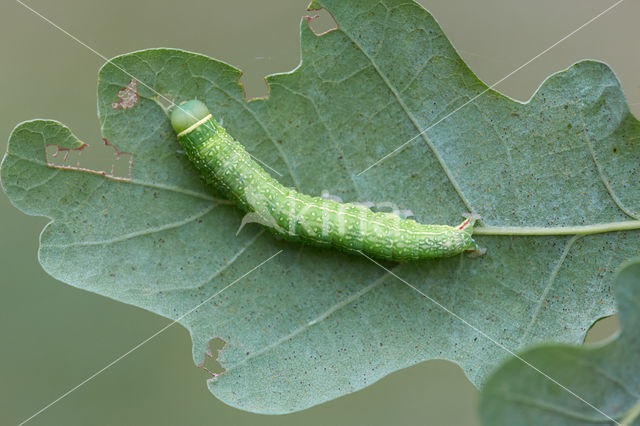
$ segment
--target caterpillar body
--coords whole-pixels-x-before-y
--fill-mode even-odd
[[[242,145],[231,137],[222,126],[215,121],[204,104],[197,100],[192,100],[175,107],[171,114],[171,121],[178,139],[189,159],[207,183],[212,184],[246,213],[241,226],[248,222],[258,222],[274,233],[288,240],[307,243],[315,246],[334,247],[347,252],[362,253],[375,258],[396,261],[405,261],[452,256],[468,251],[479,251],[472,237],[473,226],[477,216],[472,214],[458,226],[434,225],[422,224],[410,219],[402,219],[396,215],[384,212],[374,212],[364,206],[306,195],[283,186],[254,161]]]

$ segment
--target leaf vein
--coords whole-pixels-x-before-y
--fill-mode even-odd
[[[125,234],[110,239],[90,241],[83,241],[66,244],[51,244],[41,243],[41,248],[70,248],[90,246],[101,245],[109,245],[125,241],[131,239],[177,228],[188,224],[204,216],[212,211],[218,204],[211,204],[205,209],[193,215],[188,217],[183,220],[159,226]]]
[[[368,293],[372,290],[380,285],[390,274],[386,273],[372,283],[345,299],[334,305],[329,309],[319,315],[315,318],[272,343],[253,353],[249,356],[245,358],[240,362],[232,366],[229,366],[226,371],[228,373],[245,364],[252,359],[272,350],[281,344],[292,339],[306,330],[322,321],[331,315]]]
[[[342,31],[372,64],[373,68],[393,95],[398,103],[409,119],[414,127],[419,133],[420,138],[426,143],[438,161],[443,170],[447,176],[454,189],[462,201],[470,212],[474,211],[470,203],[465,197],[463,192],[454,178],[452,173],[445,163],[442,157],[430,140],[426,137],[424,129],[421,129],[416,120],[410,112],[408,108],[402,100],[399,93],[391,83],[387,77],[377,65],[371,56],[367,53],[363,47],[359,45],[353,37],[347,31]]]
[[[532,314],[531,319],[520,339],[521,343],[526,343],[530,333],[534,325],[538,319],[538,316],[546,298],[551,289],[560,270],[572,246],[582,235],[575,235],[568,240],[562,253],[550,275],[546,285],[538,300],[538,302]]]

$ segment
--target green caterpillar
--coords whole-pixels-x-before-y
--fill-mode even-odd
[[[391,213],[374,212],[363,206],[305,195],[283,186],[254,161],[241,144],[233,139],[220,124],[215,121],[205,105],[197,100],[191,100],[174,108],[171,114],[171,121],[177,137],[188,157],[207,183],[214,185],[228,198],[235,201],[240,208],[247,213],[240,228],[249,222],[258,222],[285,239],[307,243],[315,246],[334,247],[347,252],[362,253],[375,258],[397,261],[404,261],[451,256],[467,251],[480,252],[472,238],[473,226],[477,216],[472,214],[457,227],[421,224],[409,219],[403,219]]]

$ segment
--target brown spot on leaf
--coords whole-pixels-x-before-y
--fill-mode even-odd
[[[125,109],[132,108],[138,101],[137,85],[137,81],[133,77],[128,84],[124,88],[119,91],[117,95],[120,100],[119,102],[112,102],[112,108],[116,111],[119,107]]]

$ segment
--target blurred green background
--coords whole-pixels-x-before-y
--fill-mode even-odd
[[[444,361],[431,361],[400,371],[361,391],[299,413],[283,416],[263,416],[239,411],[217,401],[205,387],[206,373],[192,364],[189,335],[178,326],[174,326],[29,422],[34,425],[190,425],[215,424],[252,425],[446,425],[478,425],[476,413],[477,390],[467,381],[457,366]],[[38,235],[47,220],[25,216],[14,208],[3,193],[0,197],[0,269],[0,424],[17,424],[167,324],[165,318],[59,283],[44,273],[37,260]],[[234,1],[210,0],[163,1],[113,0],[100,2],[85,0],[28,0],[30,6],[107,57],[149,47],[176,47],[198,52],[227,62],[245,71],[242,79],[249,97],[262,96],[267,92],[263,76],[293,69],[299,61],[299,23],[309,0]],[[1,3],[0,91],[3,95],[0,133],[5,135],[3,153],[10,130],[21,121],[33,118],[54,118],[68,125],[79,138],[94,146],[101,145],[96,111],[96,77],[103,60],[13,0]],[[491,85],[614,3],[601,0],[528,1],[524,0],[423,0],[419,1],[437,18],[456,48],[482,80]],[[586,57],[609,63],[620,78],[632,110],[640,116],[640,56],[638,51],[640,3],[628,0],[499,85],[498,89],[516,99],[527,100],[546,76]],[[617,322],[612,319],[600,322],[590,333],[590,340],[599,340],[615,331]],[[331,21],[326,15],[314,24],[319,30],[329,28]]]

